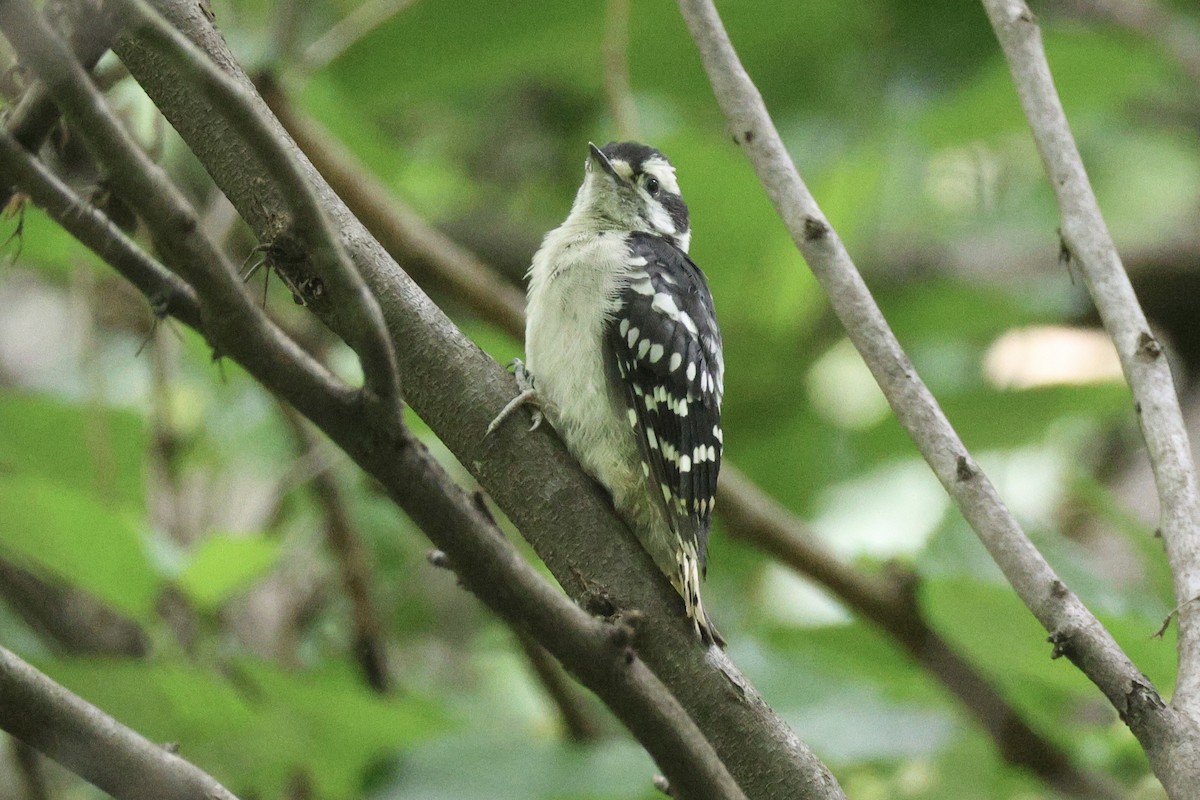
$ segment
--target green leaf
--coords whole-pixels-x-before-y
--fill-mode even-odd
[[[190,561],[177,580],[179,586],[198,606],[214,611],[253,580],[268,571],[278,560],[281,550],[278,542],[261,536],[215,534],[206,538],[194,550]]]
[[[117,609],[143,620],[151,618],[161,582],[149,561],[137,528],[128,518],[96,500],[92,495],[28,474],[0,475],[0,552],[33,570],[62,579],[86,590]]]
[[[74,405],[46,396],[0,392],[0,468],[16,472],[28,472],[70,487],[79,492],[87,492],[120,507],[141,508],[144,503],[144,483],[143,458],[147,446],[144,420],[136,413],[93,405]]]

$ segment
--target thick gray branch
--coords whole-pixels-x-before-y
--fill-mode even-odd
[[[1170,756],[1190,754],[1188,770],[1200,781],[1200,771],[1194,771],[1200,756],[1193,748],[1200,739],[1195,728],[1167,707],[1147,678],[1136,668],[1109,633],[1056,574],[1029,539],[965,447],[891,331],[849,255],[796,170],[754,84],[741,65],[711,0],[678,0],[734,139],[742,146],[799,249],[828,296],[836,314],[903,425],[934,472],[1026,606],[1048,631],[1057,655],[1066,655],[1100,688],[1145,747],[1161,780],[1174,762]]]
[[[1160,528],[1173,578],[1179,613],[1179,668],[1174,705],[1200,723],[1200,498],[1189,440],[1167,358],[1150,329],[1101,214],[1051,76],[1039,30],[1029,9],[1022,0],[984,0],[984,5],[1006,56],[1022,105],[1061,212],[1063,241],[1083,276],[1105,326],[1114,341],[1127,381],[1132,389],[1158,491],[1160,506]]]

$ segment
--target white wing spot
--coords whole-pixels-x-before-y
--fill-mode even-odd
[[[696,362],[690,362],[687,367],[686,374],[687,380],[690,382],[694,380],[696,375],[697,367]]]
[[[646,273],[641,273],[631,282],[630,287],[634,292],[642,295],[649,296],[654,294],[654,289],[649,277]]]
[[[678,403],[677,414],[681,417],[688,417],[688,404],[686,399],[680,399]]]
[[[641,464],[643,473],[645,477],[649,477],[650,471],[650,466],[646,461],[642,461]]]
[[[636,427],[637,423],[637,417],[636,413],[634,409],[631,408],[627,410],[627,415],[629,422],[632,427]]]
[[[691,459],[685,455],[679,458],[679,471],[682,473],[690,472],[692,463],[691,464]]]
[[[659,446],[657,437],[653,429],[649,429],[646,431],[648,444],[651,449],[658,449]]]
[[[669,370],[673,372],[678,369],[682,362],[682,354],[676,352],[671,355],[669,366]]]
[[[658,363],[664,355],[664,347],[660,344],[657,343],[652,345],[649,351],[649,359],[651,364]]]
[[[709,445],[707,449],[708,453],[708,460],[715,463],[717,459],[714,446]]]
[[[661,488],[665,501],[669,502],[671,499],[671,492],[669,487],[664,484]]]
[[[678,314],[678,321],[685,326],[690,333],[694,335],[698,334],[698,329],[695,323],[687,312],[679,311]]]
[[[647,338],[643,338],[640,343],[638,348],[637,355],[638,359],[644,358],[651,346],[651,341]]]
[[[629,347],[632,348],[638,339],[639,332],[640,332],[638,328],[630,328],[626,337],[627,341]]]
[[[656,310],[664,314],[673,320],[679,320],[681,314],[680,310],[676,304],[674,298],[664,292],[655,294],[651,305],[652,309]]]
[[[627,335],[630,325],[630,321],[627,319],[621,319],[619,326],[619,335],[623,338]]]

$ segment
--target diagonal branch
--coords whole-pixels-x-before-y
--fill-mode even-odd
[[[1174,704],[1200,724],[1200,496],[1189,441],[1169,364],[1143,313],[1105,223],[1056,90],[1036,23],[1024,0],[984,0],[984,4],[1010,67],[1021,103],[1061,211],[1063,243],[1078,266],[1119,355],[1125,377],[1132,390],[1157,488],[1160,505],[1160,528],[1173,578],[1179,613],[1179,669]]]
[[[1166,785],[1181,764],[1173,758],[1200,740],[1200,732],[1165,705],[1147,677],[1141,674],[1110,634],[1059,577],[1029,539],[966,448],[891,331],[849,255],[796,170],[756,88],[740,62],[711,0],[679,0],[681,12],[695,41],[718,102],[727,119],[735,141],[741,145],[799,249],[828,296],[834,310],[900,421],[946,490],[1026,606],[1049,633],[1057,655],[1066,655],[1103,691],[1145,748],[1156,772]],[[1182,773],[1200,777],[1200,757],[1194,753]]]
[[[265,120],[262,112],[241,84],[232,79],[140,0],[111,0],[126,27],[136,31],[149,45],[170,58],[187,62],[193,69],[187,77],[222,113],[268,174],[272,175],[290,201],[291,219],[279,221],[277,235],[270,242],[271,250],[283,259],[307,261],[323,284],[323,291],[311,282],[295,282],[310,303],[332,303],[341,308],[341,332],[362,362],[366,385],[391,411],[396,420],[403,419],[400,380],[392,342],[380,306],[344,249],[306,176],[287,150],[279,146],[275,129]]]
[[[519,339],[524,331],[524,295],[463,247],[423,219],[418,213],[393,195],[377,177],[356,163],[352,154],[313,119],[298,112],[273,76],[265,74],[255,78],[263,99],[298,146],[318,167],[319,171],[350,210],[379,241],[392,257],[405,265],[406,271],[422,287],[446,290],[484,317]]]
[[[85,69],[92,70],[109,47],[117,29],[108,15],[94,13],[94,9],[85,9],[81,3],[64,0],[50,0],[46,5],[45,14],[59,26],[69,29],[68,41],[76,57]],[[28,87],[17,103],[6,116],[5,123],[9,131],[25,149],[36,154],[59,120],[59,112],[42,83],[36,83]],[[0,207],[7,206],[11,187],[0,186]]]
[[[82,200],[64,183],[38,160],[34,158],[6,131],[0,130],[0,172],[29,193],[35,203],[42,208],[60,225],[104,260],[111,264],[148,298],[157,317],[173,316],[191,327],[200,329],[202,325],[199,301],[191,287],[144,252],[98,209]]]
[[[57,761],[120,800],[238,800],[213,778],[166,748],[151,742],[53,681],[7,650],[0,646],[0,727]]]

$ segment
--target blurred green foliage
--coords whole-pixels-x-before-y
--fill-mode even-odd
[[[0,612],[0,638],[67,686],[153,739],[168,742],[244,796],[405,799],[654,797],[649,759],[604,719],[614,737],[572,746],[510,636],[444,573],[427,566],[423,537],[330,449],[300,452],[284,416],[235,365],[214,362],[198,337],[162,322],[149,341],[113,309],[146,316],[140,300],[107,301],[112,275],[36,210],[27,211],[21,255],[0,278],[0,558],[87,593],[144,626],[155,644],[150,658],[85,658],[38,639],[14,612]],[[982,8],[972,3],[723,1],[718,6],[804,177],[862,269],[894,329],[961,434],[1057,567],[1164,692],[1173,682],[1173,637],[1151,638],[1174,601],[1152,528],[1106,486],[1137,441],[1128,390],[1114,378],[1023,387],[1002,383],[984,367],[1004,333],[1034,325],[1078,325],[1088,311],[1081,285],[1057,259],[1057,213]],[[974,661],[1033,724],[1086,767],[1116,778],[1136,797],[1156,797],[1136,743],[1087,679],[1051,649],[924,467],[854,354],[721,118],[673,2],[633,2],[628,57],[639,135],[673,158],[693,214],[693,256],[709,275],[726,338],[726,455],[790,509],[810,520],[829,547],[869,571],[896,557],[919,571],[921,605],[936,628]],[[297,100],[399,195],[518,280],[540,236],[567,212],[588,143],[619,137],[604,96],[606,5],[596,0],[420,0],[380,24],[331,61],[305,68],[304,50],[359,5],[349,0],[292,3],[296,28],[280,25],[282,0],[213,0],[218,23],[248,68],[275,68]],[[970,716],[877,630],[841,612],[825,595],[716,531],[708,589],[734,659],[859,800],[873,798],[1026,798],[1054,796],[1033,777],[1006,766]],[[1108,221],[1123,248],[1194,234],[1200,175],[1196,130],[1170,121],[1173,107],[1195,114],[1194,90],[1162,49],[1133,35],[1053,15],[1042,17],[1051,65]],[[368,553],[398,692],[373,696],[356,673],[349,609],[321,534],[325,516],[306,484],[318,467],[331,468]],[[521,347],[447,298],[438,298],[469,335],[502,362]],[[167,130],[164,159],[205,206],[198,169]],[[277,284],[264,300],[293,325],[307,320]],[[227,238],[237,261],[254,245],[236,227]],[[132,116],[140,102],[127,90],[119,102]],[[164,597],[185,608],[184,633]],[[331,357],[339,369],[352,359],[336,344]]]

